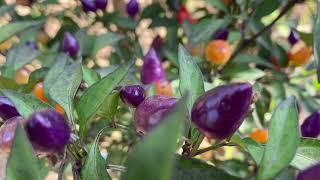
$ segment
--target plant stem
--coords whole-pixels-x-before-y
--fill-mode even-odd
[[[213,150],[217,149],[224,146],[236,146],[237,144],[225,142],[222,143],[213,145],[209,147],[202,149],[199,150],[194,154],[197,155]]]
[[[256,39],[270,29],[271,29],[274,24],[283,16],[299,1],[297,0],[290,0],[282,9],[278,16],[269,24],[262,29],[258,32],[250,37],[250,38],[242,40],[239,44],[230,58],[229,63],[246,47]]]
[[[64,152],[64,155],[59,168],[58,173],[58,180],[62,180],[63,179],[63,175],[65,168],[67,164],[68,159],[67,156],[67,152]]]
[[[200,134],[198,138],[192,146],[192,149],[190,153],[189,157],[191,157],[195,156],[197,151],[205,136],[202,134]]]

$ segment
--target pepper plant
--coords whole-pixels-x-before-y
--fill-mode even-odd
[[[318,138],[320,133],[319,61],[320,57],[320,0],[125,0],[73,0],[67,1],[45,0],[0,0],[0,151],[0,179],[13,180],[69,179],[94,180],[120,179],[129,180],[209,179],[308,180],[320,179],[320,142]]]

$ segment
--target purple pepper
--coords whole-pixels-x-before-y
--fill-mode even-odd
[[[130,85],[123,87],[120,91],[120,97],[123,102],[128,105],[132,107],[137,107],[145,98],[145,92],[143,88],[139,85]]]
[[[316,111],[318,112],[315,112],[308,117],[306,119],[301,126],[301,133],[303,137],[308,137],[315,138],[320,135],[320,111]]]
[[[139,10],[139,2],[138,4],[137,0],[130,0],[128,3],[126,8],[127,10],[128,15],[133,18],[134,17],[138,14]]]
[[[214,33],[213,39],[227,40],[228,39],[229,31],[227,28],[222,28],[218,30]]]
[[[144,58],[144,61],[141,72],[141,79],[142,83],[147,84],[163,80],[165,80],[165,72],[162,66],[160,58],[154,48],[151,48],[148,52]]]
[[[37,44],[33,41],[27,41],[26,44],[27,46],[34,50],[37,50],[38,48]]]
[[[193,106],[191,114],[192,122],[206,135],[210,137],[218,140],[222,140],[227,138],[231,136],[240,126],[244,120],[250,108],[253,92],[251,84],[247,83],[234,83],[226,85],[220,86],[208,91],[197,99]]]
[[[9,100],[10,99],[4,96],[0,96],[0,117],[5,121],[13,117],[20,116],[20,115],[17,110],[13,103]]]
[[[66,32],[65,34],[64,32],[64,35],[62,43],[62,49],[63,51],[71,56],[76,56],[80,48],[79,42],[78,41],[70,32]]]
[[[29,138],[35,148],[41,151],[48,152],[58,152],[63,150],[65,146],[69,141],[71,131],[69,126],[63,115],[58,112],[54,110],[41,110],[43,111],[38,111],[32,114],[27,123],[26,128]]]
[[[150,96],[152,97],[147,97],[137,108],[134,116],[136,128],[138,132],[144,133],[144,134],[148,132],[160,123],[175,105],[177,103],[177,99],[172,97],[162,96]]]
[[[164,44],[163,40],[158,34],[154,39],[151,45],[152,49],[153,47],[158,53],[160,51]]]
[[[291,31],[288,37],[288,39],[289,43],[293,46],[294,45],[298,42],[300,38],[298,32],[296,30],[292,29],[291,30]]]
[[[320,164],[315,164],[317,165],[314,165],[300,172],[297,177],[296,180],[316,180],[320,179]]]
[[[89,11],[93,12],[96,12],[97,9],[96,4],[94,0],[81,0],[81,3],[84,11],[87,12],[91,12]]]
[[[95,0],[95,4],[97,8],[98,9],[105,10],[108,4],[108,0]]]
[[[7,120],[0,128],[0,153],[6,152],[10,152],[11,150],[11,146],[15,136],[15,130],[17,126],[18,123],[21,123],[22,127],[25,120],[25,119],[20,116],[16,116]]]

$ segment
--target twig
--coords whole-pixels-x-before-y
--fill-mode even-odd
[[[283,16],[299,1],[297,0],[290,0],[282,9],[278,16],[268,25],[266,26],[258,32],[248,39],[245,39],[239,43],[239,44],[230,58],[229,63],[247,46],[260,36],[270,29],[271,29],[272,26]]]
[[[64,155],[59,168],[58,173],[58,180],[62,180],[63,178],[64,171],[67,164],[68,159],[67,158],[67,152],[64,152]]]
[[[118,171],[125,172],[127,171],[127,167],[122,166],[118,165],[108,164],[107,167],[107,169]]]
[[[237,146],[237,144],[225,142],[222,143],[213,145],[209,147],[202,149],[199,150],[194,154],[197,155],[204,153],[208,151],[214,150],[220,148],[224,146]]]

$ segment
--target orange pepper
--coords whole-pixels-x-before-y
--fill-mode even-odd
[[[164,81],[159,81],[154,83],[154,88],[156,96],[157,95],[169,96],[173,96],[173,90],[171,85],[170,82],[166,81],[168,80],[162,80]]]
[[[63,115],[65,112],[63,108],[58,104],[56,104],[55,107],[56,111]]]
[[[299,50],[295,52],[290,52],[288,53],[288,57],[290,64],[290,65],[297,66],[301,66],[307,64],[309,60],[311,55],[312,55],[312,48],[308,47],[304,47]]]
[[[223,65],[227,63],[231,56],[231,48],[227,42],[223,40],[214,40],[210,42],[209,42],[206,48],[205,52],[207,60],[214,64],[219,65]]]
[[[253,131],[253,132],[249,134],[249,137],[260,143],[267,143],[268,137],[268,131],[266,129],[260,130],[262,129],[257,129],[259,130]]]
[[[48,103],[48,99],[46,98],[44,94],[43,83],[41,82],[39,83],[38,83],[34,86],[33,93],[35,97],[36,97],[43,102]]]

